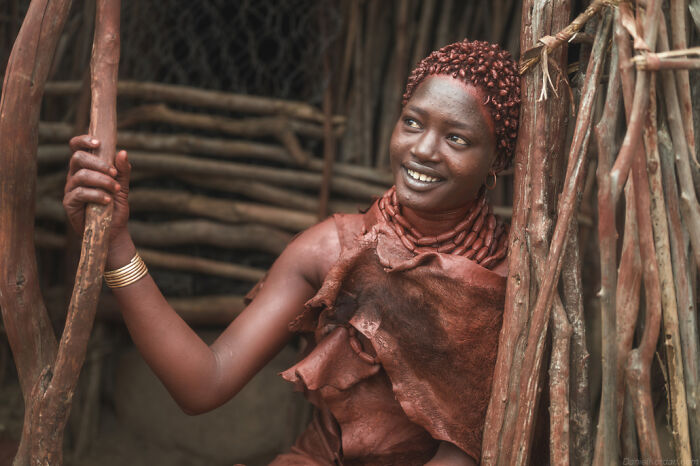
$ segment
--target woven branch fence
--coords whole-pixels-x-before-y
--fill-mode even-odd
[[[499,214],[513,217],[506,310],[483,445],[482,464],[619,464],[627,460],[678,460],[682,465],[699,456],[697,278],[700,255],[699,169],[694,136],[698,119],[697,59],[698,2],[648,0],[640,5],[609,0],[582,5],[563,0],[502,0],[490,2],[383,0],[329,2],[308,0],[175,2],[123,1],[117,147],[128,149],[134,168],[130,232],[173,307],[191,324],[226,325],[243,307],[242,297],[295,234],[331,212],[349,212],[365,206],[390,185],[387,146],[408,72],[426,52],[465,36],[500,42],[520,59],[523,76],[521,126],[514,172],[505,174],[493,195]],[[40,60],[46,83],[33,97],[37,131],[28,133],[21,153],[2,150],[0,247],[8,265],[2,272],[0,305],[28,408],[56,365],[56,346],[38,286],[39,277],[50,316],[64,315],[62,293],[72,288],[80,243],[66,228],[60,201],[69,151],[66,141],[87,128],[90,91],[88,69],[95,14],[93,2],[33,1],[43,7],[61,9],[65,25],[52,32],[55,50]],[[0,57],[4,66],[29,3],[11,0],[0,6]],[[71,448],[84,451],[95,429],[87,415]],[[119,318],[113,302],[104,295],[97,310],[97,320]],[[25,435],[43,436],[30,408],[25,415]],[[0,148],[16,147],[15,133],[0,124]],[[16,464],[30,464],[32,442],[24,438]],[[14,342],[42,338],[45,354]],[[3,106],[10,98],[7,84],[3,88]],[[80,412],[94,412],[95,406],[80,405]]]

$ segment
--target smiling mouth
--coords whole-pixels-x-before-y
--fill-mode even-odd
[[[435,183],[443,180],[440,179],[408,168],[406,169],[408,175],[415,180],[427,183]]]

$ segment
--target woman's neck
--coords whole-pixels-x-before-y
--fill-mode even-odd
[[[450,230],[466,217],[476,204],[478,200],[474,200],[462,207],[456,209],[444,211],[434,212],[417,211],[407,207],[401,207],[401,212],[404,218],[419,232],[425,236],[436,236]]]

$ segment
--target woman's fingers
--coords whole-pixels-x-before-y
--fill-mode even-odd
[[[85,168],[82,168],[69,177],[65,188],[65,192],[68,192],[79,187],[98,188],[103,190],[110,194],[114,194],[120,191],[121,187],[118,181],[106,174],[93,170]]]
[[[77,209],[82,210],[86,203],[94,203],[106,205],[113,200],[111,196],[102,190],[94,188],[83,187],[81,186],[70,191],[64,196],[63,203],[67,211],[71,212]]]
[[[71,176],[79,170],[84,168],[101,172],[113,177],[117,175],[117,171],[113,166],[92,154],[82,151],[76,151],[70,159],[69,168],[69,176]]]
[[[88,135],[80,135],[72,138],[69,142],[69,146],[73,152],[80,150],[93,150],[98,148],[100,144],[99,140],[95,139]]]
[[[87,203],[95,203],[105,205],[112,201],[112,197],[100,189],[82,187],[78,187],[64,194],[63,205],[71,224],[77,233],[81,234],[84,228],[85,216],[85,207]]]
[[[127,151],[121,149],[116,155],[115,160],[115,164],[117,173],[116,178],[119,183],[124,187],[127,187],[129,182],[131,170],[131,165],[128,160],[128,156]]]

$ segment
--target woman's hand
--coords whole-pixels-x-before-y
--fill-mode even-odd
[[[79,235],[83,235],[85,219],[85,208],[88,202],[106,205],[114,200],[114,208],[110,233],[110,241],[125,231],[129,214],[128,200],[129,182],[131,167],[128,160],[126,151],[117,152],[114,167],[89,152],[99,147],[99,141],[86,135],[81,135],[71,139],[69,144],[73,154],[71,158],[64,193],[63,205],[72,226]]]

